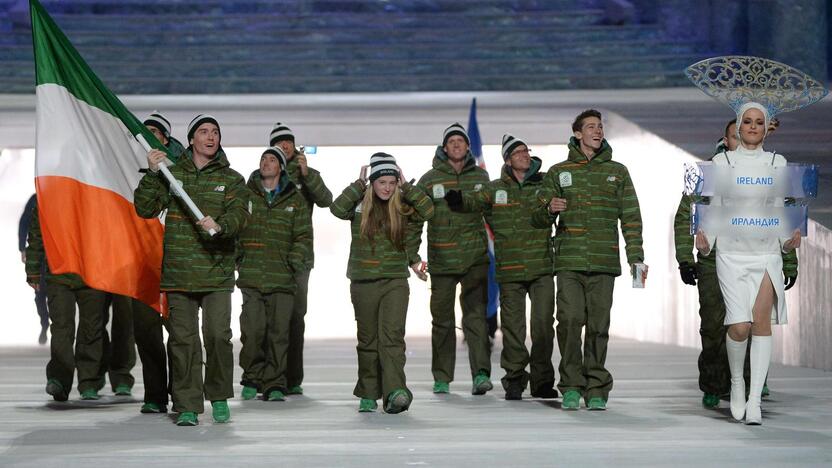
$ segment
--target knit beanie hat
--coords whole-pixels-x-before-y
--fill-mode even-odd
[[[170,138],[171,129],[171,125],[168,119],[162,115],[159,111],[154,111],[144,120],[143,124],[146,126],[151,126],[157,128],[166,138]]]
[[[190,141],[193,137],[195,132],[202,124],[207,123],[212,123],[217,126],[219,132],[220,127],[218,122],[213,116],[206,114],[199,114],[189,123],[188,127],[187,136],[187,140]],[[220,139],[221,137],[221,131],[220,133]]]
[[[272,146],[274,147],[270,147],[263,152],[263,154],[269,154],[273,155],[278,159],[281,169],[281,170],[285,169],[287,163],[285,154],[281,148]]]
[[[462,136],[468,145],[470,146],[470,140],[468,135],[464,127],[459,123],[455,122],[444,130],[443,137],[442,146],[444,147],[447,143],[448,139],[452,136],[457,135]]]
[[[502,139],[502,155],[504,160],[508,160],[510,156],[515,149],[520,146],[528,146],[524,141],[517,138],[509,134],[505,134]]]
[[[291,129],[287,126],[281,123],[282,122],[277,122],[273,127],[270,133],[270,138],[269,142],[270,146],[275,146],[279,141],[286,140],[291,140],[294,144],[295,140],[295,137]]]
[[[380,177],[385,176],[395,176],[398,180],[399,172],[395,158],[387,153],[380,152],[372,155],[370,161],[370,166],[369,179],[371,183]]]

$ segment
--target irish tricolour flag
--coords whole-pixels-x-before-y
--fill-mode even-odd
[[[136,215],[133,204],[133,192],[141,176],[139,169],[146,166],[146,150],[135,138],[139,135],[156,148],[164,149],[146,128],[100,81],[37,0],[30,0],[36,74],[37,121],[36,146],[36,186],[41,227],[50,268],[53,273],[77,273],[92,288],[134,297],[158,309],[162,250],[163,227],[159,220],[143,220]]]

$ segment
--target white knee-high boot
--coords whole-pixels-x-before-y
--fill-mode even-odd
[[[726,344],[727,354],[731,378],[730,403],[731,414],[735,420],[740,421],[743,419],[746,410],[745,391],[745,383],[743,375],[745,357],[746,353],[748,340],[736,341],[726,334]]]
[[[757,425],[762,423],[761,410],[761,392],[769,369],[770,363],[772,343],[772,336],[762,336],[754,335],[751,342],[750,367],[751,375],[749,397],[745,408],[746,416],[746,424],[750,424]]]

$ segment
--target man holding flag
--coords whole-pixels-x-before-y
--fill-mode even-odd
[[[173,195],[169,186],[159,173],[167,153],[152,149],[147,156],[149,171],[140,181],[134,193],[136,213],[145,218],[154,218],[167,209],[161,289],[167,291],[170,329],[169,348],[172,371],[173,410],[180,413],[176,425],[193,426],[198,425],[197,414],[204,412],[204,398],[212,402],[214,420],[221,423],[230,420],[230,411],[226,400],[233,397],[233,350],[231,342],[231,295],[235,282],[236,236],[248,222],[244,178],[231,168],[222,148],[219,122],[210,115],[201,114],[195,117],[188,126],[188,139],[190,146],[170,171],[185,192],[190,194],[206,215],[201,220],[193,220],[180,197]],[[199,308],[203,310],[203,327],[206,356],[204,382],[202,364],[202,344],[200,340]]]
[[[489,262],[486,250],[487,240],[481,212],[459,213],[450,211],[444,199],[447,190],[478,191],[489,182],[488,173],[478,166],[469,149],[470,141],[465,129],[457,122],[445,129],[442,143],[436,150],[432,168],[419,181],[417,186],[433,199],[436,214],[428,223],[428,261],[427,268],[431,275],[432,353],[432,371],[434,379],[433,393],[449,393],[449,383],[453,381],[456,352],[455,302],[457,285],[461,284],[462,327],[468,345],[469,363],[473,380],[472,395],[482,395],[493,388],[490,378],[491,367],[486,312],[488,294],[487,283]],[[417,250],[421,240],[421,227],[412,234]],[[415,267],[416,275],[424,275],[424,268]]]

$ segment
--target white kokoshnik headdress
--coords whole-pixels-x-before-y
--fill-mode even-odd
[[[801,71],[782,63],[760,57],[748,56],[721,56],[707,59],[690,65],[685,72],[690,81],[706,94],[732,108],[738,116],[750,107],[748,103],[758,103],[765,111],[767,121],[775,115],[800,109],[820,100],[830,92],[824,85]]]

